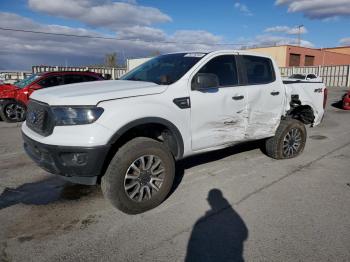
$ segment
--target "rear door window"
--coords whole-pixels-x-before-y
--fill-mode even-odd
[[[83,75],[84,81],[86,82],[91,81],[95,81],[100,80],[96,77],[91,75]]]
[[[58,76],[59,75],[55,76],[49,76],[40,81],[39,84],[41,86],[44,88],[55,86],[61,85],[63,84],[63,80],[62,76]]]
[[[275,81],[275,75],[273,66],[272,61],[268,58],[254,56],[246,55],[241,56],[243,57],[242,61],[245,69],[244,72],[246,75],[246,80],[248,85],[261,84],[265,84],[270,83]]]
[[[77,83],[84,82],[86,81],[83,75],[75,74],[68,74],[64,76],[64,80],[65,84],[72,84]]]

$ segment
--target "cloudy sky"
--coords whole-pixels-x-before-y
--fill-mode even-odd
[[[302,25],[302,45],[310,47],[329,47],[343,45],[350,45],[350,0],[258,0],[183,1],[185,0],[169,1],[131,0],[118,1],[110,0],[0,0],[0,28],[81,36],[96,36],[101,38],[70,37],[59,35],[38,34],[0,30],[0,70],[19,69],[29,70],[32,65],[85,65],[102,64],[105,53],[116,52],[120,61],[130,57],[150,56],[156,52],[162,53],[183,50],[206,50],[249,47],[297,43],[296,26]]]

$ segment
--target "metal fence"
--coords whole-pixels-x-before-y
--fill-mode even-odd
[[[105,77],[115,80],[116,79],[118,79],[127,72],[127,68],[114,68],[94,67],[72,67],[52,66],[33,66],[32,68],[32,72],[35,73],[45,72],[60,71],[88,71],[97,73],[101,74]]]
[[[9,84],[13,84],[18,81],[22,80],[28,77],[32,74],[31,72],[21,71],[0,71],[0,82],[9,83]]]
[[[312,73],[317,75],[320,77],[327,87],[350,87],[350,65],[338,65],[336,66],[322,66],[300,67],[281,67],[280,69],[281,75],[287,77],[293,74],[307,74]]]

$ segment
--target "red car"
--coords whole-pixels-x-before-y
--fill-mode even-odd
[[[347,94],[344,95],[343,100],[343,109],[346,110],[350,110],[350,89]]]
[[[56,86],[81,82],[104,80],[104,78],[99,74],[91,72],[66,72],[50,72],[35,74],[14,84],[4,84],[0,85],[0,118],[7,122],[17,122],[24,121],[26,116],[26,107],[30,95],[36,90]]]

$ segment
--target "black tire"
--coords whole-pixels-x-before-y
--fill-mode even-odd
[[[130,214],[138,214],[154,208],[162,203],[169,193],[173,184],[175,173],[175,165],[173,156],[164,144],[152,139],[143,137],[139,137],[128,142],[119,149],[111,161],[104,176],[102,177],[101,184],[102,191],[105,197],[111,202],[113,206],[125,213]],[[137,163],[136,160],[149,156],[154,156],[156,160],[161,160],[160,169],[165,170],[162,174],[162,181],[158,191],[153,190],[151,198],[150,199],[148,194],[146,199],[141,202],[138,202],[130,197],[130,192],[126,189],[127,185],[125,184],[127,180],[126,176],[130,169],[132,164]],[[148,186],[152,181],[141,181],[141,173],[138,173],[138,177],[136,182],[143,187],[141,183],[147,183],[143,185],[153,189],[152,187]],[[137,194],[139,198],[141,193]]]
[[[25,120],[26,116],[26,106],[20,102],[13,100],[10,100],[2,102],[0,113],[0,118],[5,121],[10,123],[21,122]]]
[[[265,150],[267,155],[275,159],[288,159],[296,157],[301,154],[305,147],[306,140],[307,134],[305,126],[302,122],[294,119],[288,119],[281,121],[279,126],[274,137],[268,138],[265,142]],[[294,137],[294,140],[292,134],[300,134]],[[290,153],[292,149],[292,155]],[[295,145],[300,144],[297,146]]]

